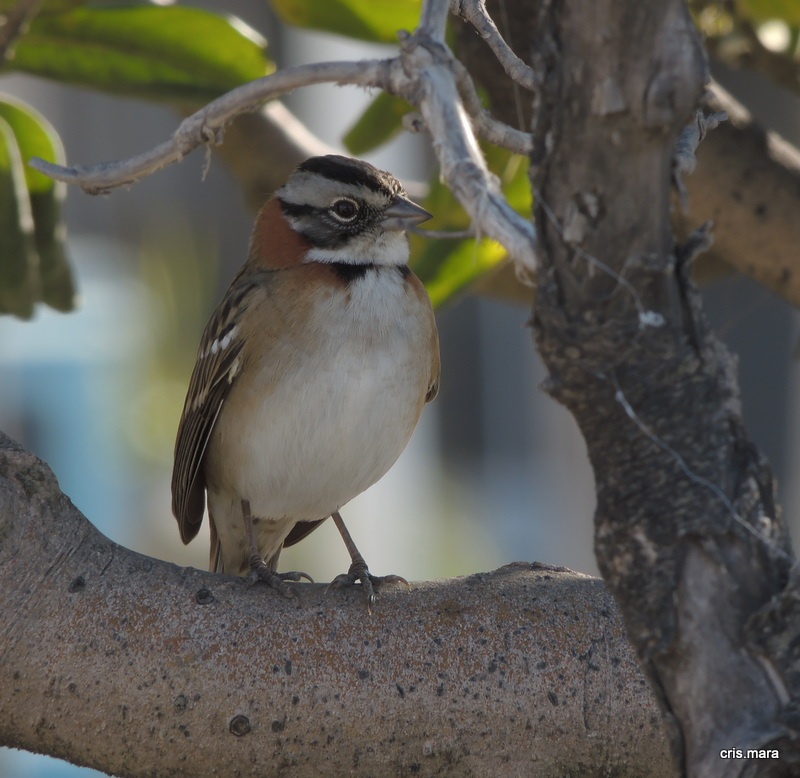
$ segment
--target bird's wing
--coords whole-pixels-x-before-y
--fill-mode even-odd
[[[283,548],[287,548],[299,542],[309,535],[313,531],[327,519],[322,519],[313,521],[300,521],[295,524],[289,534],[283,542]]]
[[[440,378],[440,354],[438,333],[435,318],[429,297],[422,282],[412,271],[404,276],[407,284],[411,291],[416,297],[418,302],[417,315],[426,319],[428,343],[429,365],[429,376],[425,398],[426,403],[431,402],[438,394]]]
[[[239,315],[258,286],[258,281],[251,279],[236,279],[206,325],[198,351],[197,359],[190,381],[176,439],[172,480],[172,510],[178,522],[183,543],[187,543],[196,536],[202,522],[205,500],[205,486],[201,470],[202,462],[213,428],[228,394],[240,370],[244,343],[238,321]]]
[[[439,391],[440,375],[440,359],[438,347],[432,355],[431,364],[431,377],[427,393],[426,392],[425,402],[428,403],[435,399]]]
[[[426,392],[425,403],[431,402],[438,395],[440,380],[440,353],[438,332],[434,316],[431,309],[430,314],[430,375],[427,393]]]

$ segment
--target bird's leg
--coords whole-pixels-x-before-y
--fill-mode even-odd
[[[257,545],[249,501],[244,499],[241,502],[242,513],[249,553],[248,564],[250,571],[247,581],[252,585],[260,580],[290,599],[296,595],[285,582],[290,581],[297,582],[304,578],[313,584],[313,579],[305,573],[296,571],[281,573],[274,572],[278,561],[279,552],[273,555],[267,565],[262,557]]]
[[[396,575],[375,576],[370,573],[364,558],[358,550],[338,511],[335,511],[331,516],[341,536],[351,558],[351,565],[347,573],[339,575],[331,581],[328,588],[337,588],[353,586],[359,580],[367,596],[368,611],[375,600],[374,586],[387,583],[403,583],[408,585],[408,580]]]

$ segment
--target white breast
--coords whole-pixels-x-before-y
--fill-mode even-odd
[[[216,427],[206,456],[217,459],[210,469],[217,474],[216,483],[208,485],[209,503],[222,544],[240,542],[241,528],[240,496],[249,499],[253,516],[261,519],[256,526],[261,554],[267,559],[280,545],[296,521],[323,519],[383,477],[405,448],[421,413],[430,378],[429,315],[396,268],[375,268],[349,286],[325,290],[314,308],[315,314],[302,338],[287,338],[256,366],[260,379],[234,387],[226,405],[230,405],[235,393],[247,391],[256,396],[235,398],[257,409],[247,419],[237,418]],[[229,438],[222,441],[216,432],[223,425]]]

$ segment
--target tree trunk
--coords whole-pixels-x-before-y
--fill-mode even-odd
[[[776,506],[774,482],[768,463],[749,441],[743,427],[733,359],[706,326],[698,297],[688,278],[688,265],[703,236],[683,247],[674,246],[670,225],[671,162],[675,141],[701,93],[705,72],[698,38],[682,2],[649,3],[603,0],[565,0],[539,3],[532,49],[540,88],[533,119],[535,146],[532,171],[536,220],[541,249],[533,323],[536,342],[550,372],[548,391],[572,411],[586,439],[596,481],[595,545],[600,569],[623,614],[628,633],[656,692],[668,725],[673,754],[684,775],[715,776],[792,773],[800,755],[789,739],[785,706],[794,693],[780,669],[780,655],[770,655],[754,627],[785,588],[792,562],[789,538]],[[749,749],[780,748],[780,761],[746,759]]]

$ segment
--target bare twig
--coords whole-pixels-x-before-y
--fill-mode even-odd
[[[250,209],[255,212],[263,205],[266,197],[284,183],[294,168],[309,157],[335,153],[335,149],[316,137],[279,99],[268,102],[257,111],[240,115],[225,127],[225,143],[215,147],[215,151],[237,179]]]
[[[533,147],[532,136],[528,133],[523,132],[493,118],[489,112],[484,109],[476,92],[474,84],[466,68],[457,60],[452,58],[452,67],[456,81],[456,86],[470,116],[476,134],[483,139],[493,144],[509,150],[515,153],[528,156],[531,152]]]
[[[682,176],[691,176],[697,166],[697,158],[694,154],[708,132],[727,120],[728,114],[723,111],[719,111],[715,113],[705,114],[700,110],[695,112],[694,121],[684,127],[675,146],[675,154],[672,159],[673,173],[679,191],[683,190]]]
[[[727,113],[723,111],[706,115],[699,109],[695,114],[694,120],[684,128],[677,140],[673,163],[677,172],[682,175],[689,175],[694,172],[696,165],[695,153],[699,145],[705,137],[708,131],[713,130],[723,121],[727,120]]]
[[[298,87],[321,83],[357,84],[364,86],[380,86],[387,81],[391,60],[364,60],[359,62],[330,62],[291,67],[248,83],[227,93],[185,119],[178,127],[169,140],[146,152],[126,160],[89,166],[60,167],[35,157],[30,163],[33,168],[55,179],[78,185],[90,194],[104,193],[114,188],[131,184],[183,158],[186,154],[203,145],[221,142],[225,125],[237,115],[250,111],[266,101],[292,91]]]
[[[723,111],[705,115],[702,110],[697,110],[694,119],[683,129],[677,141],[673,158],[673,183],[677,191],[684,213],[687,208],[687,198],[685,185],[682,178],[686,175],[690,175],[694,172],[697,162],[695,154],[698,147],[709,131],[714,129],[722,122],[727,120],[728,115]]]
[[[0,65],[10,58],[13,45],[39,10],[42,0],[21,0],[3,16],[4,20],[0,29]]]
[[[79,185],[89,193],[105,192],[115,187],[132,183],[176,161],[201,145],[221,143],[224,127],[236,116],[251,110],[264,102],[301,86],[328,82],[381,88],[406,100],[417,107],[432,137],[444,179],[471,217],[475,231],[503,244],[511,257],[529,271],[535,268],[533,226],[510,208],[502,193],[498,180],[488,169],[475,138],[474,131],[500,145],[511,146],[522,152],[530,150],[530,137],[487,117],[479,102],[470,78],[443,42],[449,0],[425,0],[421,14],[422,24],[415,34],[402,33],[400,56],[394,59],[320,63],[288,68],[232,90],[183,121],[170,139],[151,150],[122,162],[114,162],[88,167],[63,168],[37,159],[30,161],[34,168],[56,179]],[[461,101],[466,93],[468,107]]]
[[[486,9],[484,0],[451,0],[450,4],[452,13],[470,23],[489,46],[509,77],[515,82],[532,91],[537,87],[533,70],[513,52],[502,36]]]
[[[408,95],[421,113],[432,136],[443,179],[470,216],[475,229],[502,244],[515,262],[527,271],[534,271],[536,267],[534,247],[535,235],[532,225],[511,208],[502,193],[497,178],[489,171],[473,134],[469,119],[456,86],[455,60],[444,42],[445,21],[441,6],[447,7],[447,0],[425,0],[421,18],[435,20],[427,27],[421,26],[414,35],[401,35],[401,67],[392,69],[390,90]]]
[[[417,227],[413,227],[409,229],[410,233],[429,239],[459,240],[470,239],[479,237],[477,232],[473,229],[455,230],[436,230],[424,229]]]

